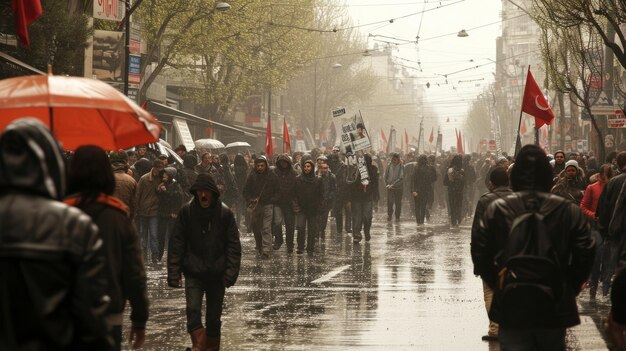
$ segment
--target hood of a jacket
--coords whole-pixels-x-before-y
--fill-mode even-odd
[[[66,167],[61,147],[47,127],[38,120],[31,118],[23,118],[15,121],[8,125],[0,137],[0,188],[7,188],[18,189],[25,192],[34,193],[50,198],[60,200],[64,198],[66,190]]]
[[[536,145],[526,145],[520,151],[516,159],[510,175],[511,186],[514,192],[526,190],[532,191],[549,192],[552,186],[553,176],[552,168],[544,151]]]
[[[310,159],[309,159],[302,162],[301,163],[302,171],[301,175],[303,180],[310,182],[314,180],[316,176],[315,173],[315,163]],[[312,168],[312,171],[308,174],[307,175],[304,171],[304,165],[307,163],[311,164]]]
[[[290,158],[287,154],[282,154],[278,156],[276,164],[276,169],[279,171],[291,171],[293,168],[293,164]],[[281,163],[279,162],[287,162],[288,166],[286,169],[281,168],[279,164]]]
[[[174,180],[177,174],[177,169],[173,167],[166,167],[164,170],[164,171],[168,176],[168,178],[170,182]]]
[[[196,179],[193,185],[190,187],[189,192],[197,199],[197,191],[204,190],[212,192],[214,196],[213,199],[216,200],[218,199],[220,194],[217,186],[214,180],[210,175],[206,174],[200,174]]]

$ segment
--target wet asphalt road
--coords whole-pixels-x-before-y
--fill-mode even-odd
[[[488,322],[484,306],[481,281],[473,275],[469,252],[471,219],[466,219],[459,228],[449,229],[444,212],[433,218],[433,222],[417,228],[413,220],[406,218],[399,222],[389,222],[381,215],[375,214],[371,242],[354,245],[349,234],[337,235],[334,230],[334,219],[330,220],[325,241],[319,243],[313,256],[286,253],[285,245],[269,259],[261,259],[255,252],[253,234],[242,233],[243,256],[241,273],[237,285],[227,290],[222,321],[222,350],[498,350],[497,343],[483,342],[480,337],[486,333]],[[165,264],[148,265],[151,313],[144,350],[184,350],[190,343],[185,327],[185,306],[183,289],[167,288]],[[599,328],[608,308],[608,301],[600,297],[596,304],[589,305],[587,291],[579,299],[583,323],[568,332],[568,344],[571,350],[607,350]]]

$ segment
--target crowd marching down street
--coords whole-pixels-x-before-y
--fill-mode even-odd
[[[419,228],[429,222],[433,213],[447,210],[450,227],[472,223],[471,253],[475,273],[483,279],[485,301],[491,322],[485,340],[499,340],[502,347],[533,341],[542,350],[564,349],[565,329],[579,323],[575,299],[581,289],[589,289],[589,299],[605,298],[612,292],[612,311],[607,320],[616,344],[623,346],[626,315],[624,260],[626,153],[612,154],[604,161],[592,155],[560,152],[550,155],[534,145],[524,146],[515,159],[506,155],[415,154],[362,154],[366,174],[337,147],[328,150],[314,149],[307,153],[267,155],[263,152],[199,154],[180,145],[175,150],[182,163],[143,144],[131,150],[107,152],[97,146],[80,146],[73,152],[63,152],[46,126],[32,119],[19,119],[8,126],[0,138],[0,220],[3,280],[12,284],[1,293],[3,325],[0,335],[1,349],[112,349],[120,349],[124,306],[130,302],[131,338],[137,348],[144,342],[149,307],[146,289],[146,266],[157,268],[166,260],[168,286],[185,288],[187,324],[194,350],[219,350],[222,306],[226,289],[236,284],[241,264],[241,235],[253,234],[257,260],[267,260],[276,255],[315,255],[329,232],[350,237],[353,245],[370,244],[373,213],[383,213],[389,222],[400,221],[404,206]],[[205,323],[202,322],[202,296],[206,295]]]

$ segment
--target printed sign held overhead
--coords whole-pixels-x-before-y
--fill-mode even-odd
[[[332,111],[333,115],[333,117],[338,117],[344,115],[346,113],[346,109],[345,108],[341,108]]]

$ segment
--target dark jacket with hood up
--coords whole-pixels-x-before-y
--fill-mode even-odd
[[[171,215],[178,213],[185,199],[181,184],[176,180],[177,170],[172,167],[168,167],[163,171],[168,174],[168,181],[163,183],[165,190],[157,189],[158,205],[158,215],[161,217],[171,218]]]
[[[255,161],[255,165],[260,162],[264,162],[266,165],[266,170],[262,173],[258,173],[254,168],[250,173],[247,179],[243,192],[244,198],[248,201],[258,198],[258,205],[271,205],[276,203],[277,197],[277,179],[276,175],[269,167],[267,160],[264,156],[259,156]]]
[[[323,195],[323,186],[322,181],[319,177],[315,175],[313,168],[310,174],[301,173],[296,179],[295,194],[298,212],[302,211],[307,214],[314,214],[321,210],[321,202]],[[314,167],[314,161],[308,159],[301,163],[302,170],[304,167],[304,163],[310,163]]]
[[[195,198],[189,203],[183,206],[177,217],[172,237],[169,242],[168,253],[168,282],[178,282],[181,278],[181,273],[207,282],[221,282],[227,287],[234,285],[238,277],[241,263],[241,246],[238,229],[232,211],[219,200],[219,191],[213,179],[207,174],[200,174],[190,189]],[[213,201],[209,208],[203,208],[200,204],[197,193],[200,190],[207,190],[213,193]]]
[[[89,217],[81,211],[60,202],[65,194],[65,168],[61,150],[51,134],[40,122],[29,119],[23,119],[8,126],[0,138],[0,257],[0,273],[3,287],[0,291],[0,349],[5,350],[99,350],[109,346],[107,326],[104,318],[109,299],[106,295],[107,283],[104,269],[105,258],[98,230]]]
[[[294,205],[295,197],[295,192],[296,178],[298,175],[294,168],[291,160],[288,155],[284,154],[278,155],[277,165],[274,171],[277,177],[278,182],[277,191],[277,198],[276,205],[283,207],[290,207]],[[283,169],[279,166],[281,162],[287,163],[287,167]]]
[[[612,310],[613,318],[618,324],[626,325],[626,253],[626,240],[622,240],[620,259],[616,275],[613,281],[611,294]]]
[[[520,151],[511,174],[511,183],[515,193],[493,201],[486,209],[472,244],[473,257],[475,270],[490,287],[494,288],[494,300],[491,307],[490,318],[504,327],[512,329],[544,328],[567,328],[580,323],[576,302],[576,298],[588,276],[594,259],[595,244],[590,235],[590,228],[586,217],[577,205],[558,196],[548,193],[551,183],[552,170],[543,151],[534,145],[527,145]],[[543,220],[548,235],[561,263],[565,285],[563,295],[556,302],[552,311],[546,310],[542,316],[527,313],[528,308],[522,304],[504,314],[501,309],[500,296],[501,292],[497,286],[498,272],[501,268],[495,263],[497,254],[505,248],[512,223],[518,213],[512,209],[520,206],[525,207],[532,200],[545,216]]]

